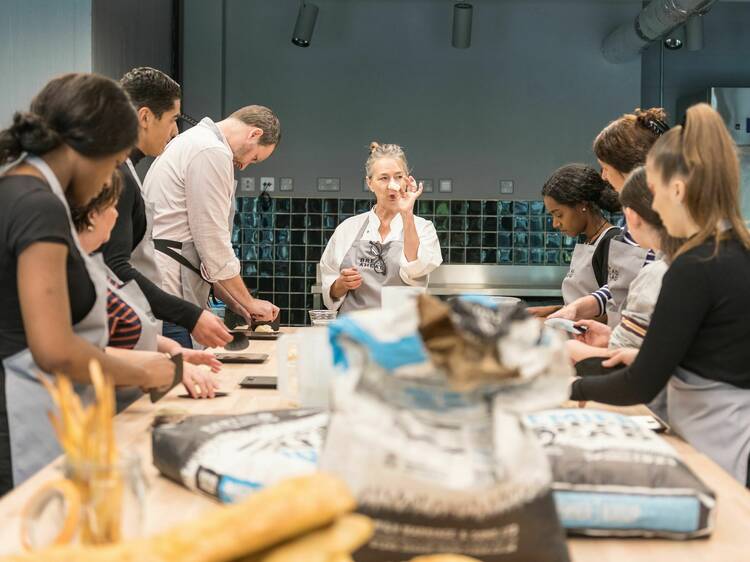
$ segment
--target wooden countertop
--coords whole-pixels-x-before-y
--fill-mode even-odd
[[[251,341],[249,351],[269,354],[269,360],[261,365],[225,365],[218,377],[222,389],[231,393],[228,397],[211,400],[187,400],[176,397],[185,391],[180,385],[155,405],[143,397],[116,418],[115,426],[118,443],[122,451],[140,455],[150,485],[147,497],[147,513],[143,528],[147,534],[169,527],[181,521],[196,517],[205,509],[216,504],[210,499],[192,492],[160,476],[152,464],[150,426],[155,413],[162,407],[183,407],[195,414],[228,414],[285,408],[292,405],[273,390],[249,390],[238,388],[237,383],[248,374],[259,376],[276,376],[275,341]],[[657,560],[661,562],[684,562],[688,561],[727,562],[750,560],[750,493],[709,459],[675,436],[665,436],[687,463],[717,493],[717,514],[714,532],[710,538],[685,541],[674,541],[651,539],[623,539],[573,538],[568,540],[572,561],[577,562],[621,562],[637,560]],[[0,500],[0,555],[20,552],[19,525],[21,508],[43,482],[60,477],[60,458]],[[621,409],[627,413],[639,413],[639,408]]]

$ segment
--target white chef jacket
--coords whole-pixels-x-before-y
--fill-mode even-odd
[[[403,222],[399,213],[390,222],[390,233],[382,240],[379,233],[380,221],[374,210],[348,218],[336,228],[323,253],[320,264],[322,283],[323,300],[326,307],[337,311],[345,298],[333,299],[330,294],[330,287],[340,275],[340,267],[345,256],[356,239],[365,222],[369,222],[361,239],[385,243],[394,240],[403,241]],[[402,252],[400,260],[400,278],[408,285],[425,285],[426,277],[442,263],[441,248],[435,228],[431,221],[415,216],[415,225],[420,242],[416,260],[409,262]]]
[[[154,206],[153,238],[173,240],[180,242],[193,241],[201,259],[203,275],[209,283],[238,276],[241,268],[231,243],[233,201],[235,193],[233,155],[230,147],[223,135],[219,139],[211,126],[213,122],[205,117],[199,124],[175,137],[150,167],[143,184],[145,199]],[[158,251],[155,259],[161,272],[163,289],[179,297],[183,297],[180,279],[180,264]]]

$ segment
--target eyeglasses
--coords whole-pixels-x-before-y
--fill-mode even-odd
[[[373,270],[377,273],[384,275],[388,274],[387,273],[387,269],[385,261],[383,257],[383,248],[381,243],[373,241],[369,241],[370,246],[369,251],[372,256],[376,258],[373,264]]]

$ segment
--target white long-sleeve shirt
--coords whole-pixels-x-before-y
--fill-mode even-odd
[[[212,121],[205,117],[198,125],[179,135],[170,142],[163,153],[152,164],[144,181],[144,196],[154,207],[153,238],[194,243],[201,260],[203,276],[210,282],[232,278],[240,274],[240,263],[233,250],[231,242],[233,200],[235,189],[233,155],[230,147],[223,135],[219,138],[211,127]],[[183,296],[180,278],[180,264],[158,251],[156,260],[161,272],[163,289],[179,297]]]
[[[400,215],[396,215],[391,221],[389,234],[382,240],[379,233],[380,219],[372,209],[371,211],[348,218],[336,228],[323,253],[320,264],[323,298],[326,307],[337,311],[345,298],[333,299],[330,294],[331,286],[339,276],[342,262],[367,220],[368,224],[362,236],[362,240],[386,243],[395,240],[403,241],[403,222]],[[439,242],[435,228],[431,221],[415,216],[415,225],[420,242],[416,260],[410,262],[402,252],[400,259],[400,277],[407,285],[425,285],[429,274],[442,263],[442,256]]]

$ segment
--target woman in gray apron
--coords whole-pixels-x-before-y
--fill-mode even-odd
[[[409,171],[403,150],[398,145],[372,143],[370,156],[366,164],[367,183],[376,198],[376,205],[372,210],[348,219],[339,225],[327,245],[320,262],[324,302],[328,308],[339,309],[342,313],[381,306],[381,291],[384,286],[409,286],[426,287],[429,274],[443,262],[435,227],[431,222],[414,215],[414,204],[422,192],[422,185],[418,186]]]
[[[606,282],[607,274],[606,257],[609,244],[612,237],[619,233],[619,229],[611,225],[603,216],[602,210],[614,212],[620,209],[617,195],[592,167],[581,164],[570,164],[556,170],[543,186],[542,193],[547,212],[552,215],[554,228],[566,235],[574,238],[585,237],[585,242],[575,244],[568,273],[562,283],[562,292],[563,300],[566,305],[596,290]],[[531,313],[541,317],[550,315],[560,308],[559,306],[529,308]]]
[[[38,378],[42,372],[66,372],[80,392],[88,381],[88,362],[96,358],[117,383],[156,387],[170,383],[175,367],[166,358],[138,367],[107,356],[102,350],[107,338],[106,281],[79,246],[65,198],[83,203],[98,194],[120,160],[124,158],[137,135],[137,122],[129,100],[116,83],[99,75],[71,74],[51,80],[33,100],[30,113],[17,113],[10,128],[0,132],[0,231],[0,261],[3,265],[3,318],[0,328],[2,371],[2,394],[0,422],[0,494],[23,481],[61,452],[46,414],[53,404]],[[56,295],[68,299],[68,304],[58,301]]]
[[[109,353],[120,353],[123,359],[142,361],[151,357],[145,353],[135,356],[129,351],[160,352],[172,355],[181,354],[185,363],[183,374],[183,384],[193,398],[213,398],[218,384],[208,373],[187,365],[209,365],[215,373],[220,370],[221,364],[212,353],[182,348],[175,342],[161,335],[161,323],[153,314],[147,299],[134,279],[124,284],[104,263],[101,254],[94,254],[108,239],[117,217],[116,205],[121,191],[122,181],[116,172],[111,183],[95,198],[84,207],[73,209],[72,214],[82,248],[91,256],[95,265],[103,271],[108,283],[109,299],[121,313],[125,311],[137,320],[138,326],[137,333],[132,333],[132,327],[128,326],[128,336],[131,341],[122,349],[114,349],[122,347],[114,338],[118,333],[114,324],[119,318],[109,318]],[[117,410],[121,411],[143,394],[138,387],[117,388]]]
[[[655,144],[647,160],[647,175],[654,194],[653,206],[671,236],[685,239],[663,280],[662,287],[643,345],[633,360],[631,350],[623,350],[603,364],[610,365],[632,361],[630,365],[612,373],[579,379],[572,385],[571,398],[580,401],[590,400],[619,405],[648,403],[666,386],[668,420],[675,431],[744,484],[749,484],[748,465],[750,458],[750,337],[750,290],[750,235],[741,215],[739,203],[739,169],[736,148],[719,114],[706,104],[699,104],[688,109],[685,125],[673,128]]]

